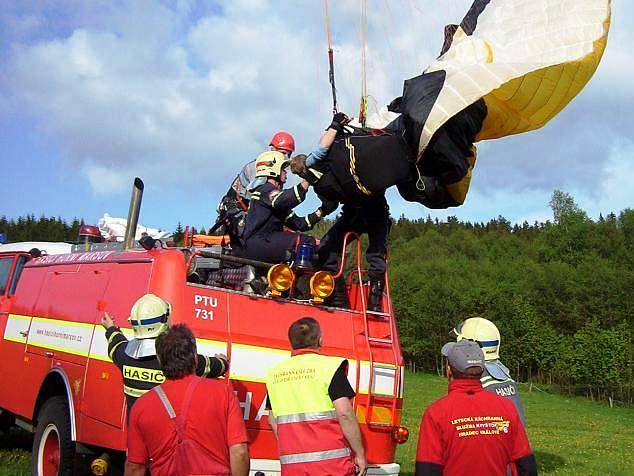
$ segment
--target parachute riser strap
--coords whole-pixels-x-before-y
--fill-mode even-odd
[[[415,184],[416,188],[420,191],[425,191],[425,183],[423,180],[422,175],[418,166],[418,164],[415,164],[414,166],[418,175],[418,178]]]
[[[366,50],[367,46],[366,39],[367,17],[367,0],[361,0],[360,32],[361,66],[361,95],[359,117],[359,121],[363,127],[366,127],[367,92],[367,82],[366,59]]]
[[[334,56],[332,48],[329,48],[328,52],[329,64],[329,81],[331,85],[332,96],[333,102],[333,114],[336,114],[338,111],[336,93],[335,79],[334,72]]]
[[[325,25],[327,44],[328,57],[329,69],[329,81],[331,86],[333,102],[333,114],[336,114],[338,110],[337,106],[336,91],[334,71],[334,53],[331,44],[331,37],[329,20],[328,7],[328,1],[324,0],[323,6],[324,10]]]

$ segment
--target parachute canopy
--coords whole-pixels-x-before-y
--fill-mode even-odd
[[[584,87],[596,70],[606,45],[610,19],[610,0],[475,0],[460,25],[450,25],[445,28],[445,42],[440,56],[422,75],[406,81],[401,105],[397,111],[405,114],[410,145],[414,137],[418,139],[418,156],[419,160],[435,134],[449,119],[480,99],[484,100],[487,112],[476,140],[492,139],[529,131],[542,127],[568,104]]]

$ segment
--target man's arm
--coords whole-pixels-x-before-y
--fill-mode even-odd
[[[125,466],[125,471],[124,476],[145,476],[146,472],[146,466],[139,464],[126,461]]]
[[[415,476],[442,476],[442,453],[441,430],[434,420],[429,407],[423,415],[420,428],[417,448],[415,472]]]
[[[105,336],[108,342],[108,354],[111,360],[119,367],[123,366],[123,361],[125,348],[128,341],[124,334],[121,331],[115,324],[113,318],[105,311],[100,323],[106,330]]]
[[[222,354],[218,354],[214,357],[207,356],[202,354],[198,354],[196,370],[196,375],[201,377],[214,378],[224,375],[228,367],[227,358]]]
[[[132,408],[128,425],[127,440],[127,456],[125,466],[125,476],[144,476],[146,473],[147,464],[150,458],[139,425],[138,416],[139,418],[139,409],[145,402],[140,401]]]
[[[350,120],[344,113],[336,113],[333,117],[332,121],[325,133],[321,136],[318,147],[309,154],[306,159],[306,166],[309,167],[313,166],[317,162],[322,160],[327,156],[329,148],[331,147],[337,135]]]
[[[295,231],[303,232],[311,229],[320,221],[323,216],[323,212],[320,207],[316,211],[304,217],[297,216],[294,212],[290,212],[285,219],[285,225],[289,228]]]
[[[349,398],[345,397],[341,397],[333,402],[338,420],[343,433],[350,446],[355,454],[355,463],[358,469],[358,474],[364,475],[367,470],[367,462],[365,458],[365,452],[358,423],[353,407]]]
[[[274,191],[269,194],[270,206],[274,209],[281,210],[294,208],[304,201],[308,190],[309,184],[306,180],[302,180],[300,183],[291,188],[278,191]]]
[[[273,432],[276,439],[278,439],[277,426],[276,419],[274,415],[273,414],[272,410],[269,410],[268,421],[271,427]]]
[[[512,412],[515,413],[514,420],[511,424],[514,429],[514,444],[512,454],[512,458],[515,464],[519,476],[537,476],[537,464],[528,440],[525,429],[514,406],[510,406]]]
[[[519,476],[538,476],[537,465],[535,458],[533,454],[520,458],[515,461],[516,468]]]
[[[248,476],[250,469],[250,461],[248,447],[246,443],[241,443],[229,447],[231,471],[232,476]]]
[[[318,197],[322,202],[321,206],[319,208],[322,212],[322,218],[330,214],[335,211],[338,207],[339,206],[339,202],[337,201],[326,199],[318,195]]]

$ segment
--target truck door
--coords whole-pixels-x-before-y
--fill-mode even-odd
[[[0,380],[6,383],[0,386],[0,407],[10,410],[16,413],[20,410],[17,404],[21,399],[22,389],[17,385],[6,384],[16,375],[20,373],[24,365],[24,354],[26,339],[30,322],[29,316],[31,308],[27,306],[26,312],[24,306],[16,305],[16,299],[15,292],[25,264],[31,258],[26,254],[0,256],[0,334],[3,338],[0,342]],[[35,288],[40,289],[36,284]]]
[[[114,366],[108,355],[108,346],[105,336],[105,331],[99,323],[104,310],[109,313],[128,338],[133,337],[128,318],[132,307],[136,300],[148,292],[148,285],[151,263],[112,263],[111,268],[111,278],[103,296],[101,309],[95,317],[95,324],[96,328],[90,350],[90,356],[86,370],[86,384],[84,390],[82,412],[85,416],[120,429],[124,421],[124,403],[123,384],[120,370]]]
[[[43,356],[51,360],[58,359],[75,364],[84,365],[88,356],[99,306],[109,279],[109,272],[103,265],[79,264],[58,266],[47,273],[43,287],[34,310],[29,331],[26,350],[27,354]]]

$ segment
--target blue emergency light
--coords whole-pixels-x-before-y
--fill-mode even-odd
[[[296,267],[301,268],[311,268],[312,266],[311,260],[313,255],[314,250],[314,246],[310,244],[304,243],[299,246],[296,253],[295,259],[295,263]]]

